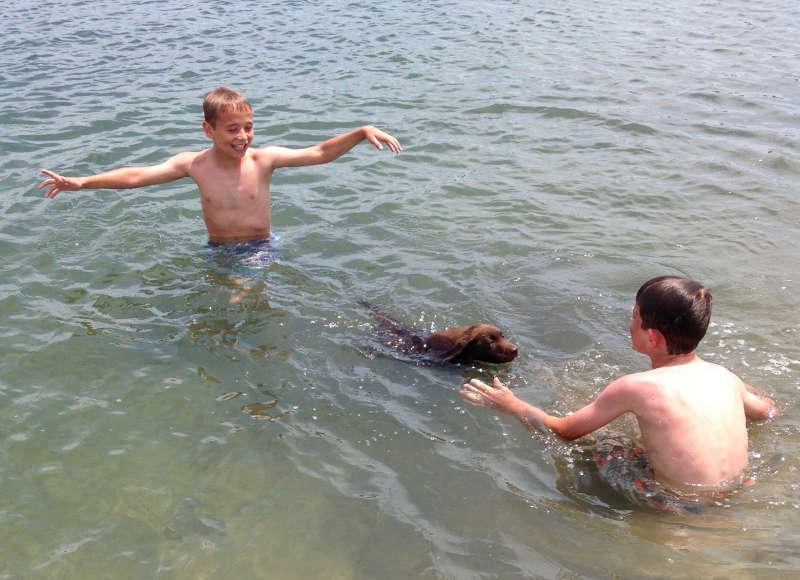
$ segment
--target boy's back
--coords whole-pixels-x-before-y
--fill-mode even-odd
[[[646,449],[657,480],[673,489],[681,488],[699,492],[704,486],[725,487],[738,483],[743,470],[747,463],[747,438],[745,409],[743,397],[746,390],[741,380],[726,369],[696,357],[691,361],[673,366],[664,366],[625,377],[619,380],[630,384],[619,394],[623,396],[629,393],[631,411],[636,415]]]

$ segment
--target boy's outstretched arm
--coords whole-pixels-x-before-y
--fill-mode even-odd
[[[540,409],[517,398],[510,389],[495,378],[492,387],[477,379],[472,379],[470,383],[464,384],[460,392],[464,398],[472,404],[497,410],[515,417],[529,430],[536,429],[545,433],[549,430],[563,439],[572,440],[587,434],[605,425],[620,415],[631,410],[628,401],[631,397],[630,383],[625,379],[619,379],[607,387],[593,402],[574,413],[563,418],[551,415]]]
[[[293,149],[281,147],[269,147],[267,148],[273,159],[272,168],[304,166],[328,163],[342,156],[362,141],[366,139],[379,150],[383,150],[384,142],[391,152],[398,153],[402,151],[402,146],[395,137],[370,125],[366,125],[348,133],[329,139],[322,143],[314,146],[301,149]]]
[[[160,164],[152,166],[120,168],[94,175],[83,177],[67,177],[45,169],[40,171],[48,177],[40,183],[39,190],[46,188],[45,197],[53,198],[62,191],[75,191],[85,189],[125,189],[142,187],[170,182],[188,176],[189,168],[194,155],[190,153],[181,153]]]

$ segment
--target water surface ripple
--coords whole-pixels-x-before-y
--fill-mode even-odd
[[[800,143],[797,2],[594,2],[574,0],[558,3],[504,1],[208,3],[31,0],[4,11],[0,76],[0,251],[0,475],[0,578],[606,578],[784,578],[798,575],[800,419],[798,415],[798,254]],[[647,367],[630,348],[627,330],[634,291],[643,280],[662,273],[685,274],[711,285],[715,298],[713,325],[700,351],[778,399],[784,414],[770,424],[751,426],[751,474],[758,484],[692,519],[632,509],[597,482],[591,464],[571,446],[528,435],[509,419],[463,405],[456,390],[466,379],[501,376],[526,400],[561,413],[577,408],[618,375]],[[329,166],[278,171],[273,181],[273,226],[279,237],[280,261],[257,273],[253,290],[232,304],[240,289],[229,270],[208,252],[197,191],[189,180],[140,190],[66,193],[47,201],[37,189],[40,166],[73,175],[160,161],[177,152],[208,147],[201,126],[201,96],[219,84],[243,90],[254,106],[257,145],[305,146],[369,122],[397,135],[406,148],[398,157],[363,145]],[[372,340],[373,322],[358,300],[369,299],[412,325],[435,329],[483,320],[500,326],[520,346],[521,356],[508,366],[418,367],[396,359]]]

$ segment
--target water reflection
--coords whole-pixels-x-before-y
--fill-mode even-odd
[[[2,342],[0,412],[7,428],[0,455],[7,493],[0,514],[0,575],[61,577],[288,578],[397,578],[784,577],[798,575],[798,469],[797,360],[797,209],[796,2],[652,4],[648,10],[619,10],[623,3],[505,3],[503,11],[481,2],[391,3],[278,3],[259,16],[255,3],[232,2],[217,11],[193,3],[162,1],[157,22],[148,3],[59,3],[36,0],[7,11],[0,113],[4,194],[0,200]],[[400,312],[440,312],[443,321],[494,320],[520,343],[520,356],[502,374],[530,399],[560,414],[578,409],[614,378],[641,367],[623,331],[634,283],[667,270],[689,274],[711,284],[719,306],[704,350],[782,403],[784,414],[770,425],[750,427],[755,484],[722,508],[685,519],[626,507],[599,485],[584,455],[527,436],[520,426],[463,408],[456,387],[471,377],[490,380],[495,368],[422,368],[370,353],[367,318],[354,307],[360,298],[394,304]],[[286,238],[281,261],[254,275],[208,255],[196,187],[188,180],[136,191],[66,194],[44,205],[33,181],[39,164],[84,174],[116,166],[157,162],[181,150],[204,148],[199,101],[210,78],[229,78],[253,99],[260,145],[306,146],[365,121],[384,124],[408,142],[407,153],[394,159],[352,153],[329,167],[274,176],[274,222]],[[247,52],[231,46],[230,15],[257,24],[241,29]],[[82,21],[81,32],[71,35],[67,21]],[[382,32],[363,42],[364,27]]]

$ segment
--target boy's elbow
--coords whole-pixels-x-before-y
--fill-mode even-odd
[[[146,185],[146,176],[140,167],[122,169],[105,184],[110,189],[132,189]]]
[[[586,435],[586,433],[580,432],[571,431],[567,431],[555,432],[559,437],[567,441],[572,441]]]
[[[570,441],[585,435],[585,433],[579,432],[573,428],[570,428],[569,424],[562,418],[550,416],[546,423],[547,428],[555,435],[565,440]]]
[[[324,147],[320,145],[310,148],[306,165],[317,165],[329,163],[337,158],[336,152]]]
[[[764,408],[760,409],[756,412],[749,415],[749,418],[755,420],[762,421],[771,419],[775,417],[779,414],[779,408],[770,401]]]
[[[758,404],[750,405],[745,408],[745,414],[748,420],[762,421],[771,419],[775,417],[780,413],[778,408],[771,399],[767,399],[762,397]]]

